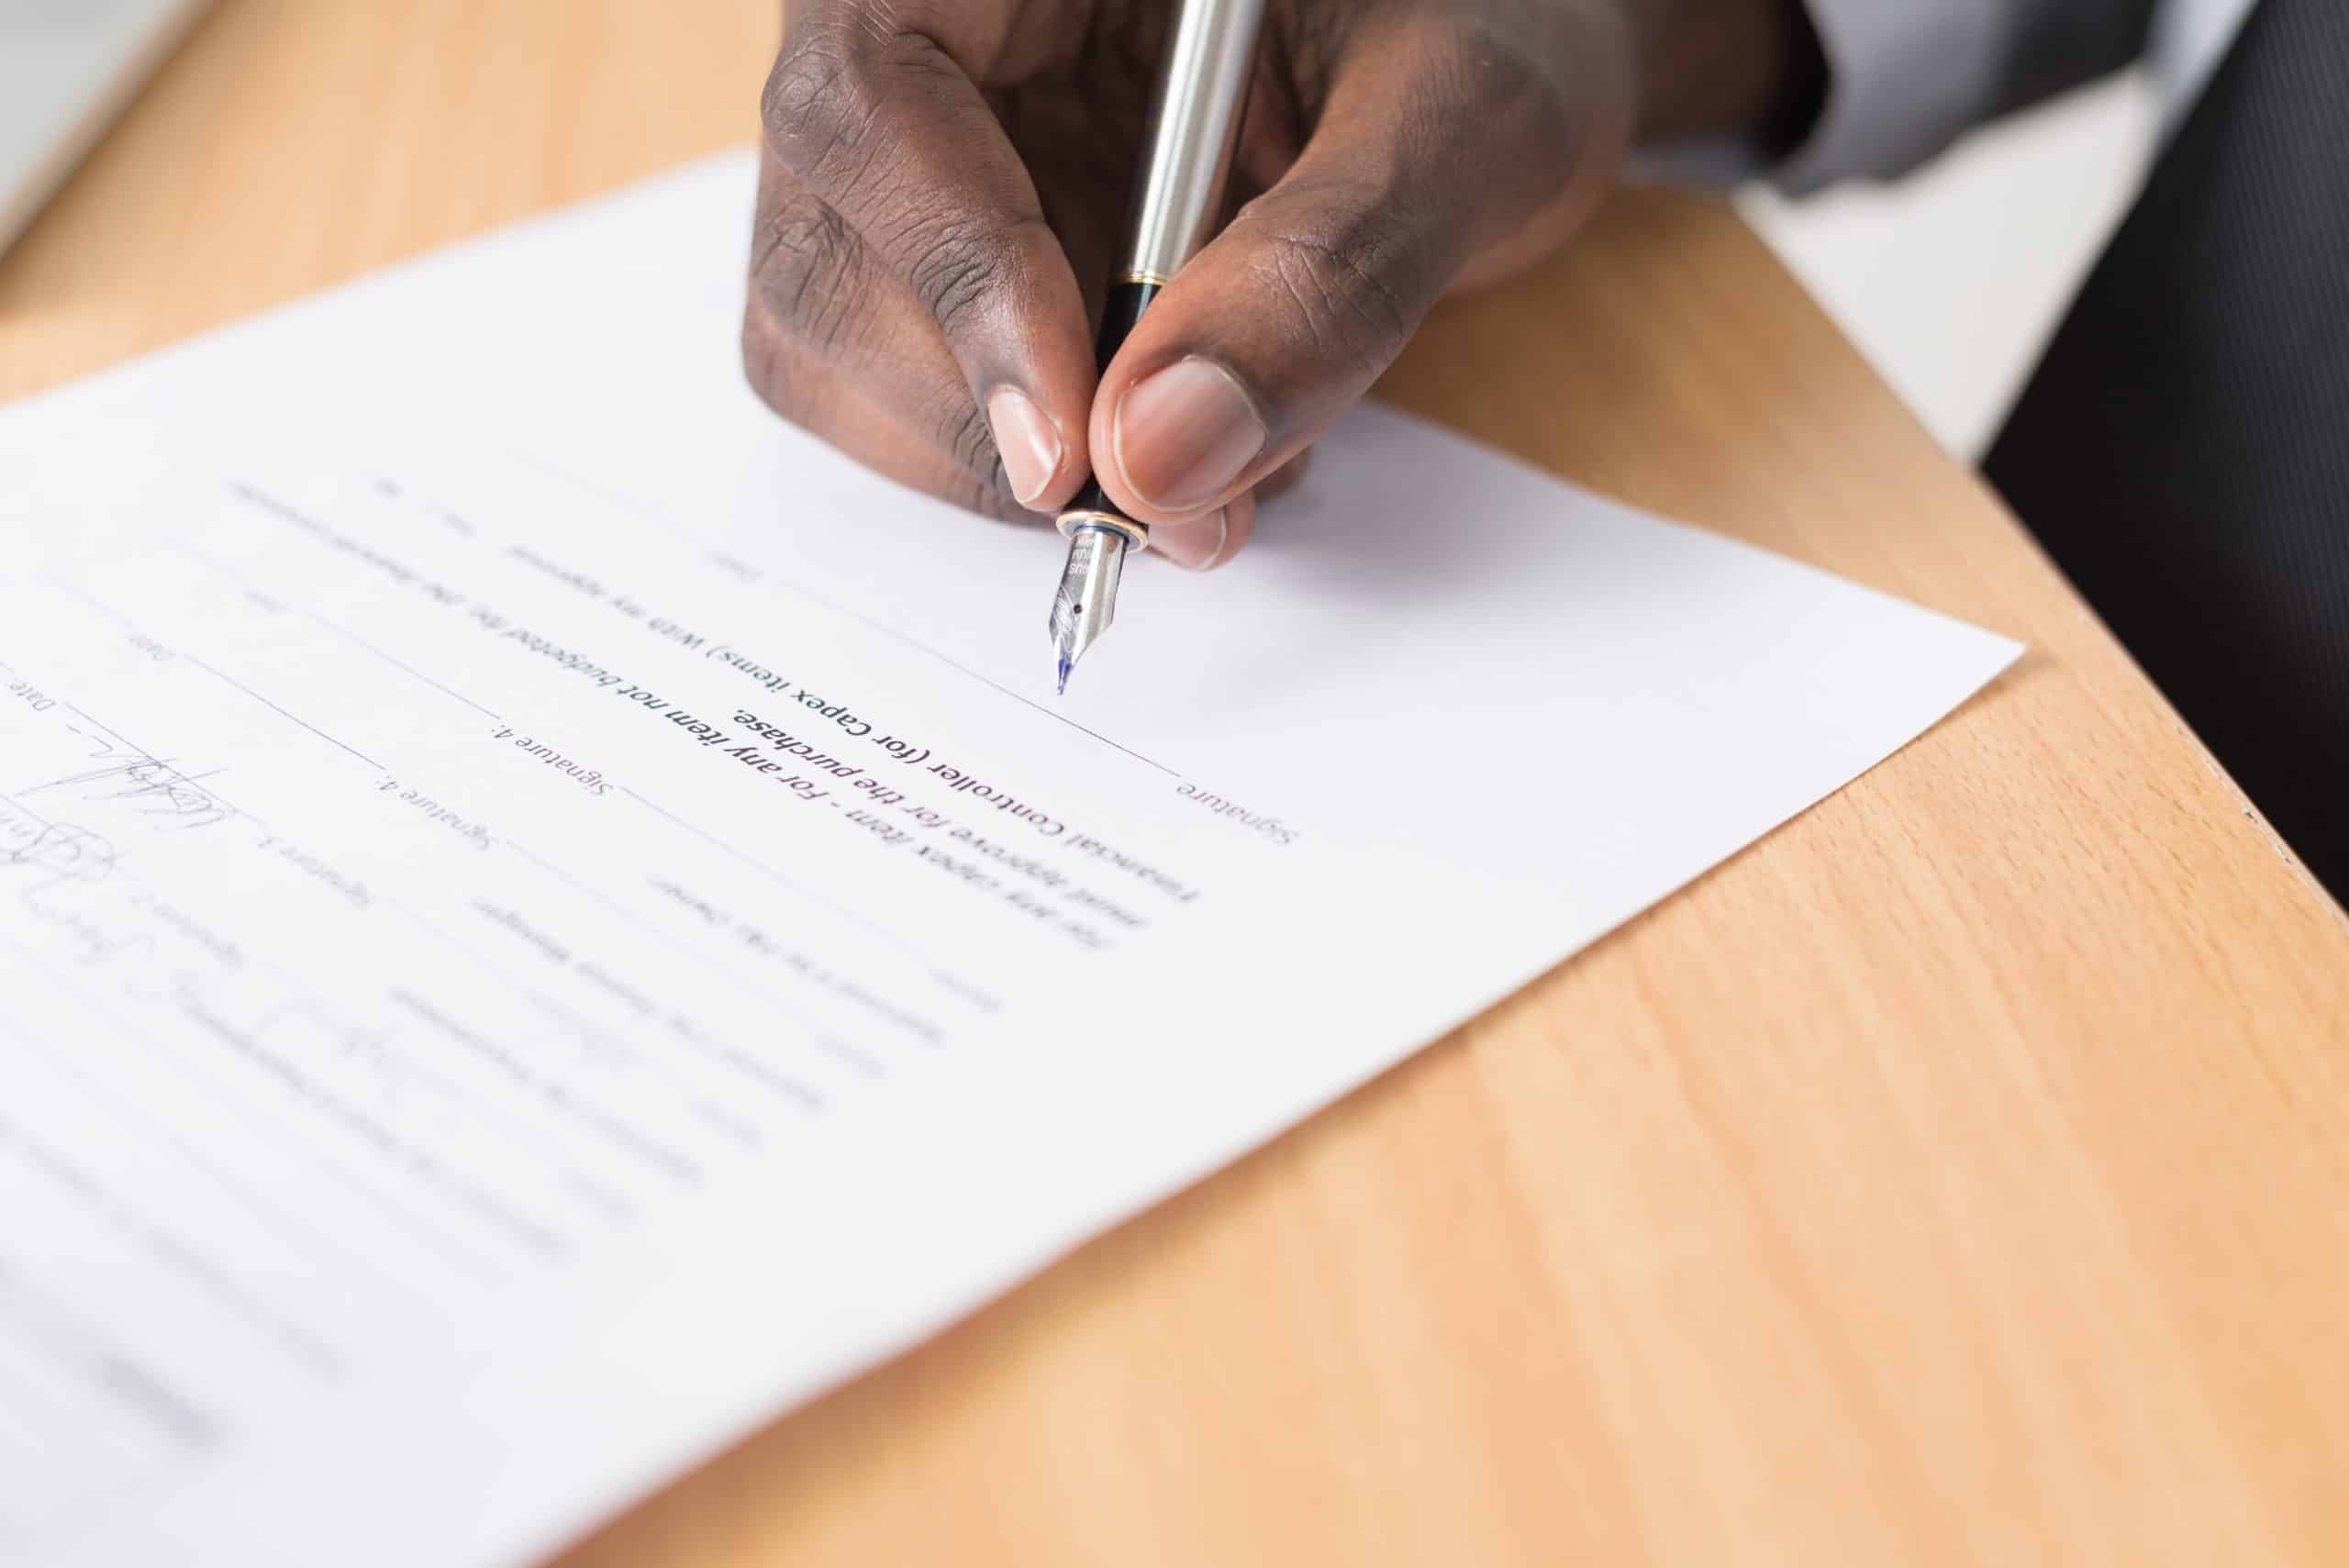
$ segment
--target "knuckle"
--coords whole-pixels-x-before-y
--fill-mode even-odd
[[[862,52],[852,40],[821,30],[789,41],[780,55],[763,95],[762,116],[769,144],[784,166],[803,178],[814,178],[867,142],[883,106],[883,94]]]
[[[1013,495],[987,418],[966,385],[958,380],[943,378],[917,386],[903,384],[893,407],[899,428],[925,452],[923,487],[969,510],[1006,517],[1024,515]]]
[[[974,399],[963,396],[945,413],[941,425],[941,442],[958,472],[970,476],[976,492],[997,501],[1008,501],[1012,494],[988,420]],[[974,501],[965,503],[981,511],[988,508]]]
[[[941,389],[941,396],[912,427],[926,432],[922,438],[933,455],[931,476],[926,487],[966,510],[998,518],[1015,518],[1024,515],[1010,489],[983,412],[962,388]]]
[[[992,301],[1002,298],[1014,286],[1019,268],[1018,238],[1014,230],[943,216],[930,222],[907,273],[907,281],[917,299],[951,339],[961,335]]]
[[[1424,71],[1404,108],[1406,119],[1426,156],[1450,167],[1506,159],[1519,167],[1563,168],[1573,144],[1573,62],[1593,52],[1577,45],[1568,8],[1542,8],[1535,15],[1547,20],[1454,20],[1424,46]]]
[[[959,480],[950,499],[965,509],[998,520],[1012,521],[1030,517],[1026,510],[1019,506],[1008,488],[985,476],[967,475]]]
[[[826,350],[843,347],[852,336],[864,302],[856,279],[859,240],[837,210],[804,192],[785,200],[762,217],[754,244],[752,273],[759,298],[775,319],[810,344]]]
[[[1288,303],[1295,321],[1317,352],[1358,364],[1384,365],[1415,329],[1437,286],[1436,269],[1422,240],[1408,227],[1386,217],[1375,201],[1354,206],[1349,216],[1308,226],[1277,228],[1264,236],[1260,269],[1269,285]]]
[[[769,145],[784,166],[810,183],[850,182],[890,145],[890,115],[903,105],[917,106],[961,80],[959,70],[934,39],[923,33],[844,18],[808,26],[788,39],[769,76],[762,98],[762,119]]]

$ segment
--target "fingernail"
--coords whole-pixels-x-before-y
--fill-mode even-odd
[[[1176,565],[1194,571],[1205,571],[1219,563],[1229,544],[1230,528],[1228,510],[1219,509],[1206,517],[1176,525],[1161,525],[1152,530],[1151,548]]]
[[[1119,406],[1115,433],[1118,459],[1128,484],[1149,505],[1174,513],[1204,506],[1230,486],[1264,447],[1269,435],[1251,399],[1231,373],[1212,361],[1193,356],[1163,369],[1129,390]]]
[[[1008,478],[1021,505],[1032,505],[1047,489],[1059,465],[1063,448],[1058,431],[1031,399],[1016,387],[1007,385],[996,388],[986,400],[987,417]]]

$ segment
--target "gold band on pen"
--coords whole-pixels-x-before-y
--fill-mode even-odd
[[[1167,277],[1152,272],[1136,270],[1125,272],[1117,281],[1119,284],[1143,284],[1162,288],[1167,286],[1170,281]]]
[[[1146,525],[1116,513],[1091,509],[1072,509],[1061,513],[1056,519],[1058,529],[1065,537],[1073,538],[1081,528],[1093,527],[1119,534],[1134,549],[1144,549],[1148,546],[1149,529]]]

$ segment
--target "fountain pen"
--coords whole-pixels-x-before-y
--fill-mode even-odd
[[[1177,0],[1170,39],[1152,103],[1121,261],[1113,273],[1097,343],[1097,364],[1104,373],[1157,294],[1211,236],[1221,218],[1222,199],[1251,79],[1265,0]],[[1125,555],[1148,547],[1148,527],[1119,511],[1094,475],[1056,519],[1069,550],[1049,620],[1057,665],[1057,690],[1064,693],[1073,666],[1112,622]]]

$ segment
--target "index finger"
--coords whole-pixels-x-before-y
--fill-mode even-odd
[[[1000,45],[1009,6],[971,0],[802,0],[763,96],[765,132],[777,159],[816,196],[834,208],[936,324],[989,421],[1022,504],[1047,510],[1067,500],[1089,469],[1085,433],[1097,376],[1083,298],[1065,252],[1046,221],[1030,172],[976,85]]]

